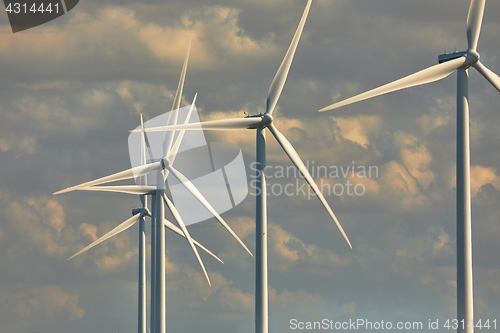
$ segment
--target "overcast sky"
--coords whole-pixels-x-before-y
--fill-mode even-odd
[[[70,261],[65,259],[131,216],[131,208],[141,206],[137,197],[131,195],[76,192],[53,196],[54,191],[130,168],[127,143],[128,132],[139,124],[140,112],[147,120],[170,110],[189,38],[192,46],[182,105],[187,105],[198,92],[197,107],[202,120],[236,117],[263,112],[268,89],[305,8],[306,0],[231,0],[107,1],[83,0],[70,12],[52,22],[12,35],[6,13],[0,14],[0,307],[0,333],[129,333],[137,331],[137,226]],[[269,240],[270,332],[291,332],[289,320],[313,321],[325,318],[340,321],[362,319],[397,322],[439,320],[453,319],[456,315],[455,205],[456,74],[436,83],[401,91],[326,113],[317,113],[320,108],[437,63],[437,56],[445,51],[466,50],[465,24],[470,0],[314,0],[275,117],[275,124],[292,143],[304,161],[327,167],[376,167],[379,173],[369,178],[317,178],[318,184],[361,184],[366,192],[361,196],[325,194],[354,246],[351,251],[318,200],[301,194],[269,196]],[[192,236],[223,258],[225,266],[201,253],[213,283],[209,287],[187,243],[176,235],[167,235],[167,330],[171,332],[252,332],[254,328],[254,261],[214,219],[189,227]],[[475,319],[500,321],[500,154],[500,94],[474,70],[470,71],[472,199]],[[488,1],[478,48],[483,64],[500,74],[500,1]],[[255,247],[255,197],[249,195],[240,205],[222,215],[252,251]],[[242,148],[249,175],[255,156],[255,135],[254,131],[211,133],[210,140],[236,143]],[[268,162],[275,167],[292,165],[269,134]],[[269,179],[269,184],[296,184],[296,178]]]

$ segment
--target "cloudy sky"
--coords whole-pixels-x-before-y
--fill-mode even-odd
[[[193,41],[183,100],[186,106],[198,92],[197,107],[201,118],[207,120],[263,112],[268,88],[292,37],[307,1],[303,0],[231,0],[107,1],[83,0],[71,12],[47,24],[12,35],[6,13],[0,15],[0,295],[0,333],[108,333],[137,331],[137,230],[136,226],[73,260],[65,259],[127,218],[140,203],[137,197],[121,194],[79,193],[52,195],[57,190],[129,168],[127,141],[129,131],[138,125],[140,112],[147,120],[170,110],[188,41]],[[439,82],[391,94],[326,113],[318,113],[317,109],[437,63],[439,53],[466,49],[465,23],[470,0],[314,0],[289,76],[275,114],[275,125],[287,136],[305,161],[326,167],[376,167],[379,173],[369,178],[317,178],[318,184],[362,184],[364,195],[325,195],[354,245],[351,251],[317,199],[303,194],[269,196],[270,332],[291,332],[289,320],[313,321],[325,318],[340,321],[363,319],[395,322],[441,320],[456,318],[455,217],[455,74]],[[224,259],[225,266],[202,254],[213,283],[209,288],[187,243],[175,235],[167,235],[167,329],[171,332],[252,332],[254,325],[254,261],[213,219],[190,227],[193,236]],[[500,156],[497,152],[500,145],[500,94],[474,70],[470,76],[473,241],[475,319],[500,320],[500,222]],[[478,49],[486,66],[500,74],[500,2],[488,0]],[[255,248],[255,198],[250,194],[238,207],[222,215],[253,252]],[[255,158],[253,131],[212,133],[211,140],[237,143],[242,149],[248,169]],[[270,134],[268,160],[274,167],[291,165]],[[297,183],[295,178],[269,180],[269,184]]]

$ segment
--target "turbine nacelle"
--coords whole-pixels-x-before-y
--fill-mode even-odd
[[[257,118],[261,118],[261,122],[254,124],[249,125],[247,128],[248,129],[256,129],[261,127],[262,122],[264,114],[255,114],[257,115],[252,115],[244,117],[244,118],[248,119]]]
[[[462,51],[458,52],[456,51],[452,53],[446,53],[438,56],[438,62],[439,64],[447,62],[458,58],[467,56],[467,51]]]
[[[267,113],[263,113],[265,114],[260,114],[244,117],[247,118],[261,118],[261,121],[258,123],[250,125],[246,128],[250,129],[265,128],[269,126],[273,121],[273,116]]]
[[[146,163],[147,164],[159,163],[159,169],[165,169],[171,164],[168,158],[164,157],[159,157],[161,158],[156,158],[148,159]],[[145,131],[147,131],[146,129]]]
[[[465,61],[461,67],[459,68],[464,68],[466,69],[473,66],[478,63],[480,59],[480,55],[479,54],[476,50],[470,49],[466,51],[462,51],[458,52],[456,51],[452,53],[447,53],[440,55],[439,54],[438,60],[439,64],[440,64],[456,59],[463,57],[465,57]]]

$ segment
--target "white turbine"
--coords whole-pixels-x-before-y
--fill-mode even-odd
[[[193,184],[179,171],[172,166],[184,135],[184,131],[180,131],[173,144],[174,133],[169,133],[165,136],[163,144],[163,157],[155,159],[151,152],[141,118],[141,165],[127,170],[65,189],[54,193],[59,194],[77,190],[84,191],[99,191],[137,194],[142,196],[152,194],[152,209],[151,216],[152,224],[151,287],[151,328],[153,333],[166,333],[165,250],[165,226],[186,238],[194,252],[209,284],[210,280],[207,272],[195,246],[199,247],[221,262],[222,261],[196,241],[191,238],[188,231],[174,205],[165,194],[165,180],[170,172],[196,199],[200,201],[243,247],[251,255],[250,251]],[[146,216],[149,212],[144,201],[143,208],[135,211],[135,215],[75,255],[75,256],[126,229],[133,225],[141,217]],[[105,183],[134,178],[141,179],[152,171],[156,171],[157,186],[137,185],[111,186],[97,186]],[[171,113],[167,124],[177,124],[177,112],[180,104],[189,54],[189,47],[188,49]],[[164,201],[181,228],[176,227],[173,223],[165,220],[163,203]],[[140,322],[144,322],[145,303],[139,308]],[[185,122],[189,121],[196,99],[196,95],[187,116]],[[145,160],[146,146],[149,150],[150,160]],[[140,268],[141,273],[144,268],[144,260]],[[138,330],[144,329],[143,323]],[[144,299],[141,294],[140,301]],[[141,283],[141,275],[138,282]]]
[[[456,159],[457,175],[456,179],[457,185],[457,309],[457,320],[465,325],[459,325],[458,332],[466,332],[471,333],[475,330],[468,325],[473,324],[473,288],[472,265],[472,244],[470,178],[469,114],[468,81],[468,68],[473,67],[487,79],[496,89],[500,92],[500,77],[487,68],[481,63],[479,54],[476,50],[479,38],[486,0],[471,0],[467,21],[467,35],[468,47],[466,51],[444,54],[439,56],[439,64],[380,87],[323,108],[320,112],[326,111],[384,94],[402,89],[436,81],[446,77],[456,70],[458,72],[457,79],[457,155]]]
[[[146,252],[145,223],[144,216],[151,216],[151,212],[148,208],[148,195],[155,193],[155,187],[151,186],[146,186],[144,179],[147,176],[143,176],[139,179],[140,185],[120,186],[96,186],[80,189],[86,191],[112,192],[119,193],[139,194],[141,199],[142,207],[138,209],[132,209],[133,216],[122,223],[110,231],[69,258],[68,261],[110,238],[126,230],[131,227],[139,220],[139,261],[138,316],[138,333],[146,333]],[[187,239],[189,243],[197,246],[223,264],[223,261],[197,241],[191,238],[182,220],[175,207],[172,204],[169,208],[180,227],[165,219],[163,225],[177,234]],[[143,164],[145,164],[146,159],[145,150],[146,149],[144,131],[141,138],[141,152]],[[143,128],[142,114],[141,116],[141,127]],[[208,276],[203,266],[202,267],[207,278]],[[200,261],[199,256],[195,250],[195,254]],[[172,203],[166,198],[169,203]]]
[[[193,123],[182,125],[147,128],[146,132],[185,130],[228,130],[257,129],[256,149],[256,159],[258,167],[257,173],[256,220],[256,278],[255,301],[255,329],[257,333],[268,333],[268,296],[267,251],[267,214],[266,181],[264,172],[266,165],[266,148],[265,131],[267,127],[293,163],[307,181],[351,248],[351,244],[337,218],[329,206],[306,167],[291,144],[278,130],[274,125],[272,114],[275,108],[283,88],[309,11],[312,1],[309,0],[288,50],[270,86],[266,103],[266,113],[240,118]]]

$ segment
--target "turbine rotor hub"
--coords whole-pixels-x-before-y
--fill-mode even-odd
[[[143,207],[141,211],[141,215],[144,216],[151,216],[151,212],[150,211],[147,207]]]
[[[480,57],[479,53],[475,50],[470,49],[466,51],[466,60],[464,64],[465,68],[468,68],[474,65],[479,61]]]
[[[166,158],[165,157],[161,159],[161,164],[163,169],[164,169],[168,166],[170,165],[170,161]]]
[[[273,121],[273,117],[269,114],[264,114],[262,117],[262,127],[264,128],[270,125]]]
[[[141,217],[147,216],[151,216],[151,214],[150,210],[146,207],[141,207],[143,208],[137,208],[132,210],[132,213],[133,215],[140,214]]]

